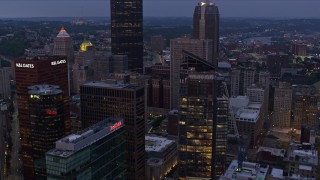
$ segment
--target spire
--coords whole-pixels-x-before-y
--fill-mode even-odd
[[[58,35],[57,34],[57,38],[69,38],[70,36],[64,28],[65,27],[61,27],[61,29]]]

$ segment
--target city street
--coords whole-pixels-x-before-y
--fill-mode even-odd
[[[19,155],[20,142],[19,129],[18,112],[17,108],[17,104],[16,95],[14,95],[14,110],[12,124],[12,129],[11,133],[13,148],[12,146],[11,157],[11,162],[10,173],[8,179],[9,180],[22,180],[23,178],[23,176],[21,174],[21,161]]]

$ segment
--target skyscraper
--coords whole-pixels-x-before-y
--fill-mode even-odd
[[[212,62],[212,41],[210,40],[205,40],[193,39],[185,37],[181,38],[178,38],[171,40],[170,45],[171,52],[170,73],[170,104],[171,102],[170,108],[173,109],[178,109],[179,105],[179,100],[180,92],[179,94],[180,84],[179,85],[180,78],[180,67],[183,60],[183,51],[186,51],[191,53],[209,62]]]
[[[54,44],[53,55],[62,56],[66,56],[69,63],[69,64],[73,64],[74,62],[74,52],[72,39],[65,29],[62,27],[58,34],[54,39]]]
[[[132,71],[143,72],[143,5],[142,0],[111,0],[111,35],[112,55],[128,55],[128,68]]]
[[[60,31],[56,37],[54,39],[54,44],[53,55],[58,56],[63,56],[67,57],[68,67],[69,74],[68,75],[69,83],[69,87],[71,92],[74,92],[73,81],[73,73],[72,66],[74,63],[74,54],[73,43],[72,39],[63,26]]]
[[[211,39],[213,44],[212,49],[213,59],[213,63],[216,68],[218,64],[219,50],[219,11],[217,6],[213,3],[208,0],[205,0],[201,2],[195,7],[195,9],[193,17],[193,37],[197,39]]]
[[[145,138],[144,140],[145,132],[145,121],[144,117],[145,113],[145,102],[144,85],[125,84],[116,82],[113,83],[109,82],[89,82],[84,84],[80,87],[81,109],[81,115],[83,123],[87,127],[109,117],[117,117],[125,119],[125,125],[127,133],[127,141],[126,145],[128,153],[127,154],[127,167],[128,179],[132,180],[145,179]]]
[[[64,94],[64,98],[65,102],[64,111],[69,113],[68,94],[69,90],[68,83],[68,74],[67,61],[65,57],[40,57],[30,60],[16,60],[14,64],[15,68],[17,99],[18,104],[19,120],[20,138],[21,136],[20,144],[21,142],[21,155],[23,163],[23,170],[25,179],[34,179],[34,167],[32,155],[31,130],[31,124],[29,120],[29,111],[27,101],[29,96],[27,87],[38,84],[48,83],[49,84],[59,85]],[[69,127],[66,127],[66,134],[69,133]]]
[[[217,143],[216,145],[217,132],[218,132],[216,127],[217,123],[217,98],[216,100],[217,92],[215,74],[213,64],[210,63],[190,53],[184,52],[184,61],[181,68],[180,79],[181,77],[181,87],[180,85],[181,97],[179,111],[180,118],[179,123],[179,146],[178,150],[179,160],[179,179],[185,179],[188,177],[192,177],[196,179],[210,179],[215,177],[216,173],[216,151]]]
[[[57,86],[42,84],[40,85],[28,86],[28,95],[29,93],[28,101],[29,119],[31,126],[31,131],[30,136],[32,148],[32,156],[34,168],[34,179],[47,179],[46,171],[45,158],[45,153],[50,149],[54,147],[56,141],[61,138],[65,135],[66,124],[69,117],[69,112],[65,112],[64,108],[66,103],[64,99],[62,90]]]

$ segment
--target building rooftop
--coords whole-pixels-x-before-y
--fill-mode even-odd
[[[249,97],[247,96],[239,96],[235,97],[231,97],[229,100],[229,106],[232,107],[238,108],[245,107],[249,105]]]
[[[268,172],[269,166],[256,163],[247,162],[243,162],[243,166],[241,170],[238,169],[238,160],[233,160],[228,168],[225,172],[220,178],[220,180],[237,180],[241,179],[246,180],[252,179],[250,180],[265,180]]]
[[[144,137],[146,142],[145,144],[145,148],[146,152],[152,152],[150,151],[156,152],[160,152],[165,150],[166,148],[174,143],[175,143],[175,141],[167,139],[167,138],[151,135],[148,135]]]
[[[63,26],[57,36],[57,38],[69,38],[70,36],[64,28]]]
[[[132,84],[124,83],[120,81],[106,82],[100,82],[92,81],[90,82],[84,83],[82,86],[100,87],[105,88],[123,89],[135,89],[139,87],[141,87],[135,84]]]
[[[28,89],[28,93],[32,95],[56,95],[62,93],[62,91],[59,86],[55,85],[43,84],[39,84],[41,85],[37,85],[29,86]]]
[[[261,151],[266,152],[270,152],[271,154],[271,155],[280,157],[284,157],[285,156],[285,152],[287,152],[283,149],[279,149],[267,147],[264,147],[260,146],[258,150],[258,152],[263,152]]]
[[[283,175],[283,171],[284,170],[280,169],[273,168],[271,172],[271,178],[281,179],[285,179],[285,177]]]
[[[238,110],[236,114],[236,117],[238,121],[245,121],[256,122],[258,120],[260,112],[260,110],[257,110],[245,108],[242,108]]]
[[[96,124],[77,133],[69,135],[57,141],[56,142],[56,147],[53,149],[48,151],[47,154],[54,156],[57,156],[66,158],[84,148],[105,137],[124,126],[124,119],[119,119],[109,118]]]

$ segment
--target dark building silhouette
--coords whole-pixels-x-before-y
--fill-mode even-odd
[[[47,179],[45,157],[46,152],[55,146],[56,141],[61,138],[65,135],[66,123],[69,118],[69,112],[65,112],[65,106],[67,102],[64,100],[63,93],[59,86],[49,85],[44,84],[42,85],[36,85],[28,87],[28,92],[29,96],[28,99],[29,121],[31,125],[31,134],[32,156],[34,167],[34,179]]]
[[[166,41],[164,37],[161,35],[154,35],[156,36],[151,36],[150,38],[150,42],[151,48],[152,50],[157,52],[160,53],[163,51],[166,45]]]
[[[143,72],[143,4],[142,0],[111,0],[111,35],[112,55],[128,55],[128,68],[132,71]]]
[[[213,62],[213,63],[216,68],[218,64],[219,50],[219,10],[217,6],[213,3],[207,0],[206,1],[200,2],[195,8],[194,14],[193,17],[193,37],[197,39],[211,39],[213,44],[212,46]]]
[[[23,164],[24,179],[34,179],[34,167],[32,146],[31,139],[31,124],[29,118],[29,111],[27,101],[29,96],[27,87],[38,84],[52,84],[60,86],[61,90],[62,90],[65,103],[64,108],[64,112],[69,112],[69,100],[68,71],[68,67],[66,57],[46,56],[42,57],[38,57],[34,59],[30,60],[16,60],[14,63],[15,68],[16,84],[17,97],[19,116],[19,122],[21,150],[21,156]],[[70,130],[70,123],[68,118],[65,123],[66,123],[65,134],[68,134]]]
[[[290,58],[288,54],[281,53],[278,53],[274,54],[269,54],[267,57],[267,66],[268,70],[270,73],[271,78],[280,78],[281,72],[281,68],[284,68],[289,66],[290,62]]]
[[[144,85],[125,84],[116,82],[89,82],[84,84],[80,87],[81,109],[81,113],[82,121],[85,127],[88,127],[106,118],[113,117],[125,119],[125,125],[127,133],[127,141],[126,145],[128,153],[126,162],[127,166],[128,179],[136,180],[139,179],[145,179],[145,131],[145,102]]]

